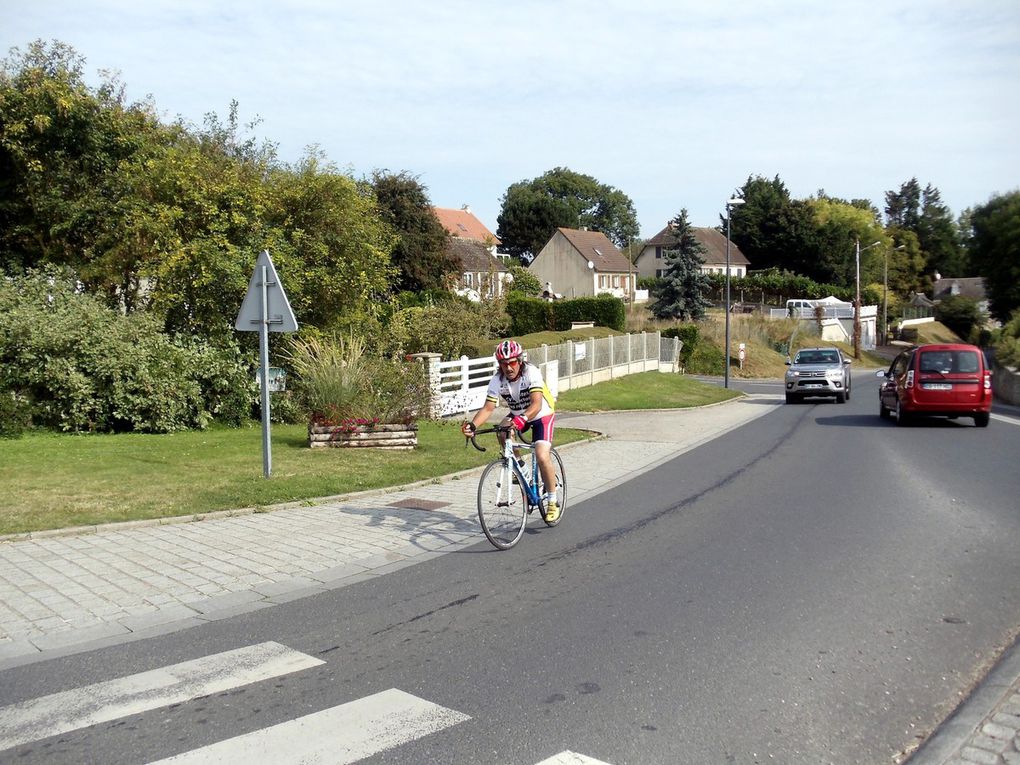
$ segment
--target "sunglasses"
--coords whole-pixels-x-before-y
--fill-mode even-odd
[[[498,362],[500,366],[504,366],[505,367],[513,365],[514,366],[519,366],[521,360],[517,359],[512,359],[510,360],[501,360]]]

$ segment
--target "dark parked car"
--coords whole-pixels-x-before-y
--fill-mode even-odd
[[[985,428],[989,423],[992,400],[991,374],[982,351],[976,346],[964,344],[927,344],[908,349],[899,354],[887,371],[879,371],[876,376],[885,378],[879,389],[879,413],[882,418],[894,417],[897,423],[903,425],[918,416],[972,417],[976,426]]]
[[[785,375],[785,393],[786,403],[793,403],[807,397],[833,397],[838,404],[849,400],[851,389],[850,360],[844,357],[837,347],[820,347],[818,348],[805,348],[798,351],[792,361],[787,361],[788,368]]]

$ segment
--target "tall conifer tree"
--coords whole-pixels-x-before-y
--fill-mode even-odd
[[[653,314],[660,319],[697,320],[703,317],[710,302],[704,297],[711,285],[708,276],[700,271],[704,261],[705,249],[695,236],[687,217],[687,210],[683,209],[669,224],[675,240],[675,246],[663,254],[667,264],[663,279],[663,283],[657,293],[657,300],[651,307]]]

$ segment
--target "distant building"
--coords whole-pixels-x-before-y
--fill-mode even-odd
[[[448,233],[453,237],[481,242],[487,247],[493,256],[497,256],[497,248],[501,243],[499,239],[472,213],[468,205],[464,205],[459,209],[433,207],[434,213]]]
[[[527,268],[546,286],[546,292],[567,298],[597,295],[607,293],[629,301],[635,287],[634,270],[631,263],[603,233],[580,229],[558,228],[551,238]]]
[[[636,259],[635,264],[639,277],[661,277],[668,268],[666,257],[668,251],[676,248],[676,240],[671,227],[667,225],[664,229],[647,241]],[[724,274],[726,270],[726,238],[724,234],[713,228],[692,227],[693,234],[705,250],[704,259],[701,269],[702,273],[709,274],[715,273]],[[731,240],[729,250],[730,274],[733,278],[746,276],[749,265],[748,259]]]
[[[936,272],[932,293],[933,300],[937,302],[947,297],[958,295],[975,300],[979,308],[985,315],[989,313],[988,299],[985,290],[983,277],[955,278],[943,278]]]

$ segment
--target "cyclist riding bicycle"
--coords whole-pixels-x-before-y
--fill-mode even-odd
[[[528,363],[522,346],[511,338],[499,343],[494,351],[499,369],[490,380],[484,405],[471,419],[462,423],[462,432],[469,437],[490,418],[501,398],[511,412],[503,421],[502,425],[512,425],[519,433],[531,429],[539,468],[545,488],[546,521],[555,521],[560,514],[556,501],[556,483],[555,472],[550,453],[555,422],[554,401],[538,367]]]

